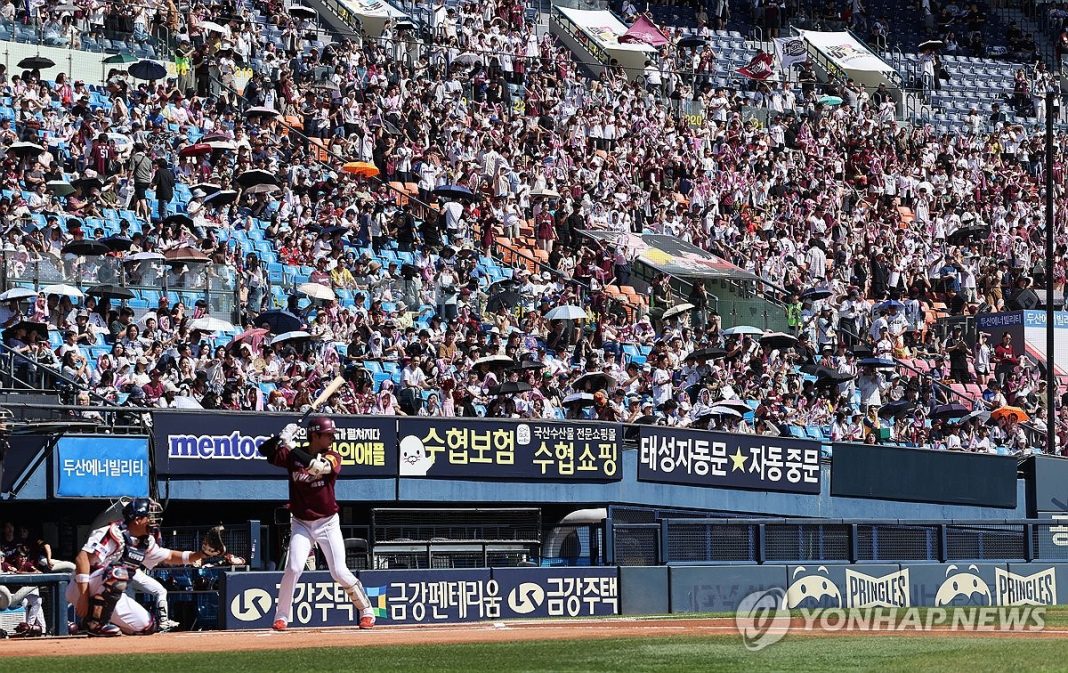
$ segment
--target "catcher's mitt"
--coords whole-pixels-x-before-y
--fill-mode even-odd
[[[201,544],[201,552],[208,557],[217,557],[225,555],[227,550],[222,538],[222,532],[225,530],[223,526],[215,526],[208,530],[202,539]]]

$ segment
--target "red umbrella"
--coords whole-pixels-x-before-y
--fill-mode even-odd
[[[270,333],[269,329],[256,327],[248,329],[235,337],[232,341],[232,344],[238,344],[243,342],[248,343],[254,352],[258,351],[266,335]]]
[[[202,252],[189,246],[165,251],[164,256],[165,260],[169,262],[194,263],[202,263],[209,262],[210,258]]]
[[[209,154],[214,150],[211,146],[205,143],[196,143],[198,144],[189,145],[179,150],[178,154],[182,157],[194,157]]]

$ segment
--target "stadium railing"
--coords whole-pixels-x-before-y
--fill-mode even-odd
[[[1060,561],[1068,559],[1068,527],[1062,522],[1044,519],[991,521],[812,520],[770,519],[668,519],[648,524],[615,524],[612,529],[614,562],[634,565],[723,563],[850,562],[915,560],[940,562],[990,560],[1025,561]],[[651,539],[654,532],[660,536],[657,544]]]

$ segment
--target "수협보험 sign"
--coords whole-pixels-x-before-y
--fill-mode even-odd
[[[663,483],[753,489],[815,494],[820,493],[820,445],[816,442],[787,438],[702,431],[642,425],[639,434],[640,448],[637,480]]]
[[[493,419],[436,418],[431,420],[403,418],[399,423],[399,468],[401,477],[480,478],[503,478],[507,479],[617,481],[621,479],[620,451],[622,439],[621,425],[612,424],[553,423],[534,421],[515,422]]]

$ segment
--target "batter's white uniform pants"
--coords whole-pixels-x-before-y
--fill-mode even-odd
[[[42,633],[47,632],[47,625],[44,618],[41,596],[38,587],[28,586],[23,586],[11,594],[10,608],[16,608],[22,606],[25,602],[25,621],[31,627],[39,627]]]
[[[295,586],[304,569],[313,544],[317,543],[325,558],[333,579],[344,588],[351,587],[356,583],[356,576],[347,568],[344,544],[338,514],[330,516],[311,521],[302,520],[295,517],[291,517],[291,534],[285,570],[280,585],[275,619],[283,619],[288,625],[292,620],[292,608]]]
[[[148,611],[128,595],[123,594],[118,600],[111,616],[110,622],[119,627],[124,634],[131,635],[148,632],[153,628],[154,620]],[[88,593],[90,597],[99,594],[103,589],[103,580],[104,570],[98,570],[91,574],[88,586]],[[66,597],[69,603],[76,604],[79,591],[73,575],[66,591]]]

